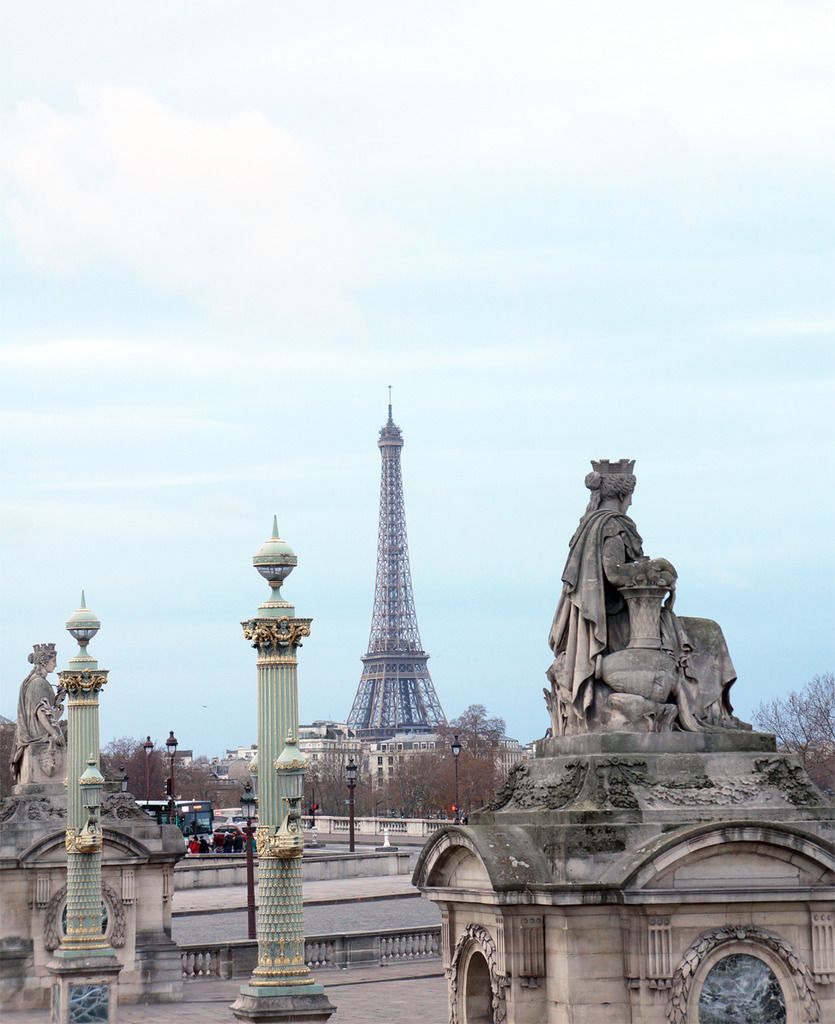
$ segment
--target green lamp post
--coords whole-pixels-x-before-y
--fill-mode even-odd
[[[102,931],[102,884],[101,863],[103,836],[100,820],[101,800],[104,780],[99,770],[99,694],[106,683],[108,675],[88,653],[87,646],[100,628],[100,620],[87,608],[83,591],[80,606],[67,621],[67,629],[79,644],[79,651],[59,675],[61,687],[67,692],[67,822],[65,842],[67,854],[67,885],[66,928],[49,968],[56,980],[52,989],[53,1020],[60,1024],[94,1020],[112,1022],[116,1020],[116,981],[121,965]]]
[[[296,618],[294,606],[283,598],[280,588],[298,561],[291,547],[280,538],[275,518],[271,536],[255,554],[252,564],[272,589],[267,600],[259,606],[256,616],[242,623],[244,636],[257,651],[258,691],[258,780],[259,822],[255,832],[259,864],[259,901],[257,919],[258,963],[232,1008],[237,1020],[267,1022],[326,1022],[335,1009],[305,963],[301,863],[304,842],[301,821],[301,806],[305,760],[298,748],[298,701],[297,652],[303,638],[309,636],[311,619]]]

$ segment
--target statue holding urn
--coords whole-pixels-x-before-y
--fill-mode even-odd
[[[751,728],[733,716],[728,692],[737,677],[719,624],[709,619],[681,617],[673,613],[677,573],[668,559],[646,557],[634,522],[627,514],[635,487],[634,460],[594,461],[584,483],[591,492],[590,502],[569,545],[569,554],[562,576],[563,587],[548,640],[555,657],[547,673],[551,686],[545,693],[554,736],[604,731],[623,732],[706,731]]]

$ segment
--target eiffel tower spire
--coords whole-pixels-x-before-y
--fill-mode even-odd
[[[361,738],[380,739],[404,732],[431,732],[446,720],[427,668],[428,655],[422,648],[414,605],[408,550],[400,455],[404,443],[401,430],[392,420],[391,389],[389,389],[388,419],[380,431],[378,443],[382,459],[377,562],[374,603],[368,648],[358,689],[347,723]]]

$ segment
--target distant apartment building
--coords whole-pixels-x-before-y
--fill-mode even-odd
[[[405,733],[386,739],[365,742],[367,768],[373,788],[383,787],[396,773],[398,768],[407,758],[434,753],[448,753],[449,737],[442,737],[435,733],[418,735]],[[532,745],[524,746],[514,738],[503,736],[496,749],[495,760],[497,768],[506,776],[515,763],[531,758],[533,754]]]
[[[250,763],[257,758],[257,745],[251,746],[241,746],[225,749],[225,761],[244,760]]]
[[[351,756],[363,771],[364,746],[347,724],[324,720],[317,720],[309,724],[300,724],[298,744],[309,760],[309,770],[334,773],[340,772]]]
[[[443,741],[435,733],[421,734],[404,733],[395,735],[390,738],[365,742],[367,769],[373,789],[383,787],[395,774],[405,759],[422,754],[433,753]]]

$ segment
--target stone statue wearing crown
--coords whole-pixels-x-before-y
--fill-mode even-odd
[[[634,461],[592,461],[593,470],[584,481],[592,496],[569,546],[569,555],[562,575],[563,587],[548,640],[555,658],[547,673],[551,686],[545,693],[554,736],[603,731],[656,732],[675,730],[695,732],[751,728],[733,716],[728,692],[737,677],[720,626],[712,620],[677,616],[673,611],[677,573],[667,559],[645,557],[635,523],[627,514],[635,486]]]
[[[17,718],[11,761],[12,773],[15,783],[41,783],[62,780],[66,743],[60,720],[63,712],[63,690],[55,692],[47,677],[56,667],[56,644],[35,644],[27,659],[34,666],[20,687]]]

